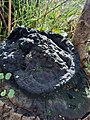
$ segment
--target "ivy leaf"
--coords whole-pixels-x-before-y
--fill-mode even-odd
[[[6,73],[5,78],[6,80],[10,80],[10,79],[12,75],[11,73]]]
[[[0,73],[0,80],[4,79],[4,73]]]
[[[0,95],[3,97],[6,96],[6,89],[4,89],[1,93]]]
[[[15,93],[16,92],[12,89],[10,89],[8,95],[9,98],[13,98]]]

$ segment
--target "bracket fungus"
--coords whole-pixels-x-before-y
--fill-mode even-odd
[[[83,116],[88,110],[87,105],[88,107],[88,100],[85,92],[85,88],[88,88],[87,79],[85,73],[80,66],[80,61],[79,56],[72,43],[61,35],[50,32],[43,31],[39,31],[34,29],[22,27],[19,27],[12,31],[12,32],[7,38],[7,39],[0,44],[0,67],[1,67],[3,71],[8,71],[12,73],[13,73],[14,79],[16,83],[20,88],[21,89],[25,91],[30,95],[36,95],[36,102],[38,107],[42,106],[40,109],[45,113],[45,109],[42,103],[41,106],[39,102],[43,101],[41,96],[44,96],[43,100],[47,101],[47,103],[48,109],[52,110],[53,113],[57,114],[61,114],[66,117],[73,118],[79,118]],[[85,108],[84,110],[82,109]]]

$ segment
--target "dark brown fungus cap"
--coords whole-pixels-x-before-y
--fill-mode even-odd
[[[42,101],[47,101],[46,106],[47,104],[48,108],[53,112],[51,119],[53,120],[53,115],[58,113],[58,115],[60,114],[66,117],[73,118],[79,118],[83,116],[87,110],[88,100],[86,94],[85,89],[88,88],[87,82],[87,78],[84,72],[80,67],[80,63],[79,56],[74,47],[72,43],[61,35],[49,32],[42,31],[38,31],[33,29],[23,28],[25,27],[20,27],[15,29],[5,41],[0,44],[0,66],[5,72],[7,71],[12,72],[16,83],[20,88],[21,89],[26,92],[30,95],[35,95],[40,97],[36,100],[37,105],[42,112],[42,108],[43,104],[41,106],[40,103]],[[46,108],[43,107],[44,112]],[[42,114],[46,114],[47,113],[42,113]],[[37,100],[40,99],[39,101]]]

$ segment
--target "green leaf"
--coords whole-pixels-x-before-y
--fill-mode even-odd
[[[6,96],[6,90],[4,89],[1,93],[0,95],[3,97]]]
[[[60,34],[60,30],[54,28],[53,30],[52,28],[52,32]]]
[[[10,80],[10,79],[12,75],[11,73],[6,73],[5,78],[6,80]]]
[[[89,68],[86,68],[86,72],[90,73],[90,72]]]
[[[90,46],[87,46],[87,51],[90,51]]]
[[[4,79],[4,73],[0,73],[0,80]]]
[[[52,115],[52,112],[49,110],[48,109],[47,115],[50,116]]]
[[[12,89],[10,89],[8,95],[9,98],[13,98],[13,97],[15,93],[16,92]]]
[[[37,30],[41,31],[39,30],[43,31],[47,29],[43,27],[38,27]]]

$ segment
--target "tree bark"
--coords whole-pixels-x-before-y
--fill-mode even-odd
[[[89,41],[90,43],[89,39],[90,35],[90,0],[86,0],[86,2],[84,6],[84,8],[82,12],[81,16],[78,22],[75,32],[74,31],[73,42],[75,47],[79,53],[81,61],[88,57],[89,56],[90,57],[88,53],[86,52],[86,48]]]

